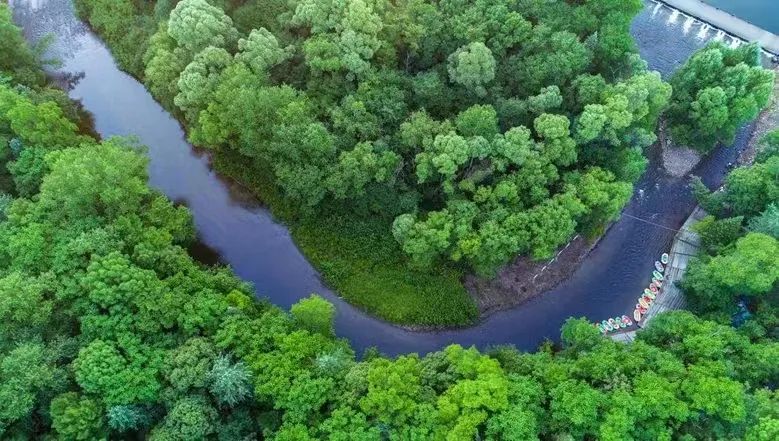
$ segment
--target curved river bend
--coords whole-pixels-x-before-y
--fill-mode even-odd
[[[340,299],[321,282],[316,272],[296,247],[285,227],[275,222],[268,211],[212,170],[207,156],[197,152],[187,143],[181,125],[159,105],[139,82],[119,70],[106,46],[75,16],[70,0],[10,0],[16,21],[23,27],[26,37],[34,41],[49,33],[57,38],[50,52],[64,62],[55,74],[73,74],[78,80],[69,91],[71,97],[80,101],[94,116],[95,129],[101,136],[136,135],[141,143],[148,146],[150,183],[173,200],[185,204],[191,209],[201,241],[216,252],[241,278],[253,282],[258,294],[285,308],[313,292],[322,294],[337,306],[336,331],[339,336],[348,338],[358,352],[372,345],[389,355],[407,352],[429,352],[451,343],[483,347],[493,344],[513,344],[522,349],[533,350],[545,338],[557,339],[561,325],[569,316],[584,317],[595,320],[631,311],[638,295],[649,282],[651,265],[657,256],[668,249],[674,233],[694,207],[694,201],[686,187],[688,181],[667,176],[652,162],[625,212],[671,229],[651,226],[624,216],[614,225],[571,278],[554,289],[514,309],[497,313],[473,328],[423,333],[403,330],[368,316]],[[683,29],[682,23],[671,23],[668,10],[647,2],[647,6],[634,21],[633,33],[649,66],[667,75],[706,41],[698,36],[697,25]],[[737,149],[719,149],[693,171],[711,186],[718,184],[728,165],[737,156]],[[749,129],[739,135],[738,145],[744,145]]]

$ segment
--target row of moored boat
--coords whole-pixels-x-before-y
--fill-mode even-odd
[[[667,253],[663,253],[658,261],[654,262],[654,269],[652,273],[652,281],[639,298],[633,313],[633,321],[626,314],[620,317],[610,318],[599,323],[595,323],[595,326],[603,333],[615,332],[628,327],[632,326],[634,320],[638,324],[644,317],[655,301],[658,295],[660,295],[665,279],[664,273],[670,257]]]

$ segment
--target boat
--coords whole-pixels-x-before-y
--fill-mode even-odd
[[[622,317],[615,317],[615,321],[619,322],[620,328],[625,328],[629,325],[623,320],[622,321]]]
[[[664,276],[659,272],[657,271],[653,271],[653,274],[654,278],[658,279],[658,280],[662,281],[664,280]]]
[[[639,309],[635,309],[633,313],[633,317],[636,322],[639,322],[641,319],[642,315],[640,310]]]
[[[619,329],[619,325],[615,322],[613,318],[609,318],[608,321],[608,322],[612,327],[614,330],[618,330]]]
[[[604,320],[601,322],[603,326],[606,330],[606,332],[611,331],[613,330],[613,326],[612,326],[605,320]]]
[[[644,308],[647,309],[648,309],[650,305],[648,304],[644,298],[645,297],[641,297],[639,300],[639,305]]]
[[[600,323],[596,323],[595,326],[601,333],[605,334],[607,331],[604,326]]]
[[[661,256],[660,260],[663,265],[667,265],[669,261],[669,254],[667,253],[663,253]]]
[[[653,280],[650,284],[649,287],[650,291],[655,292],[655,293],[659,292],[660,288],[661,285],[657,283],[657,282]]]
[[[663,284],[663,282],[662,281],[655,278],[653,278],[652,281],[658,288],[661,288]]]
[[[664,268],[663,264],[658,261],[655,261],[655,267],[658,272],[662,273],[664,272]]]
[[[632,322],[628,316],[627,315],[623,315],[621,318],[623,323],[625,323],[626,326],[632,326]]]
[[[651,291],[647,289],[645,289],[644,293],[644,297],[648,297],[649,299],[653,300],[656,298],[656,294]]]

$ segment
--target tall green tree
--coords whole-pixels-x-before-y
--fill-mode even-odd
[[[673,94],[667,114],[672,135],[677,142],[708,152],[720,142],[726,144],[731,143],[739,127],[757,116],[760,110],[768,105],[774,86],[774,72],[760,66],[759,47],[755,44],[745,45],[735,49],[726,47],[720,43],[712,43],[692,56],[683,67],[676,72],[671,80]]]

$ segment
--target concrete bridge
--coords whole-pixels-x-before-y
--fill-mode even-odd
[[[656,2],[661,3],[678,10],[738,38],[750,42],[757,42],[765,51],[774,55],[779,55],[779,36],[745,21],[729,13],[698,0],[653,0]]]

